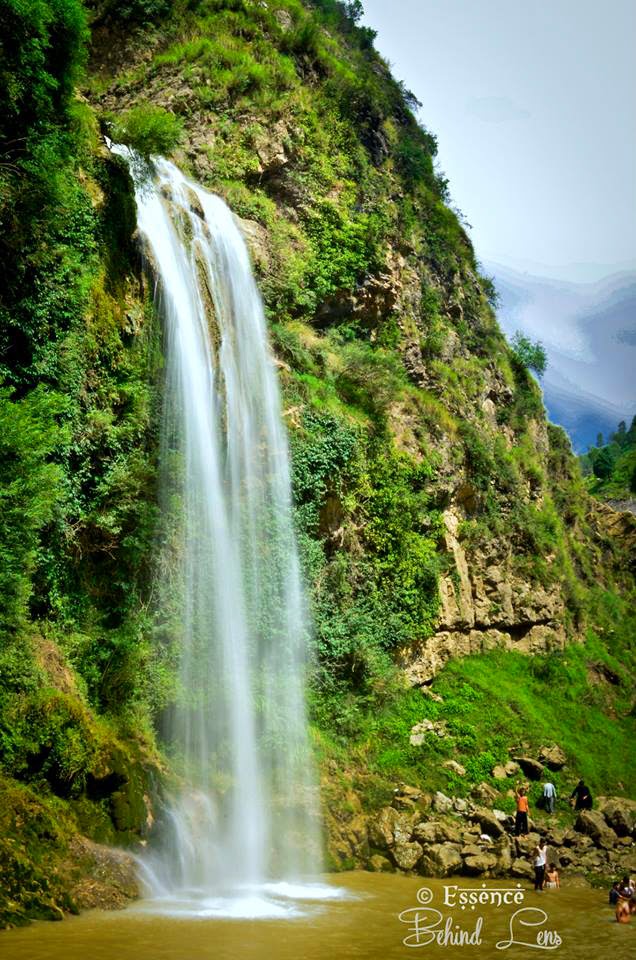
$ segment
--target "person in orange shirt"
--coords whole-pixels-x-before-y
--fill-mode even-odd
[[[525,787],[519,787],[516,792],[516,806],[515,829],[515,836],[524,835],[528,835],[528,821],[529,805]]]

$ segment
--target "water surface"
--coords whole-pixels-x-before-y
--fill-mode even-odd
[[[616,925],[604,891],[563,887],[560,891],[533,892],[525,883],[522,908],[542,908],[548,921],[538,928],[516,927],[518,938],[535,944],[538,929],[556,930],[563,943],[555,949],[539,951],[536,947],[511,945],[507,950],[496,949],[496,944],[509,938],[509,924],[517,906],[450,909],[443,906],[444,884],[481,889],[483,884],[460,878],[445,881],[357,872],[327,878],[340,892],[338,899],[304,900],[284,896],[285,890],[269,890],[270,899],[289,909],[280,918],[261,919],[231,918],[157,914],[157,901],[142,902],[125,911],[113,913],[93,911],[60,923],[35,923],[29,927],[0,934],[0,956],[18,960],[222,960],[403,960],[409,957],[529,957],[554,956],[568,960],[628,960],[636,951],[636,924]],[[413,934],[413,916],[403,912],[418,906],[417,891],[424,886],[431,890],[431,909],[436,909],[467,930],[474,929],[479,915],[483,920],[481,946],[456,946],[423,945],[409,948],[402,942]],[[490,880],[487,888],[515,888],[515,882]]]

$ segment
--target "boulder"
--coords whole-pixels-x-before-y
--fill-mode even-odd
[[[513,877],[524,878],[534,878],[534,871],[529,861],[521,858],[515,858],[511,865],[510,872]]]
[[[491,804],[495,802],[499,795],[497,790],[485,782],[481,782],[471,790],[471,796],[483,803]]]
[[[463,857],[474,856],[479,856],[482,852],[482,848],[476,844],[470,843],[462,847],[459,854]]]
[[[587,872],[601,870],[608,860],[601,850],[593,849],[583,854],[579,859],[578,866]]]
[[[366,866],[368,871],[375,872],[393,872],[394,868],[392,863],[385,857],[378,854],[373,854],[368,860]]]
[[[610,849],[614,846],[616,838],[616,833],[608,827],[603,814],[598,811],[582,810],[579,814],[575,823],[575,830],[591,838],[595,846]]]
[[[509,822],[514,822],[514,818],[509,814],[504,811],[500,810],[496,808],[493,808],[492,813],[500,823],[505,824]]]
[[[380,810],[375,819],[370,821],[368,825],[369,840],[372,846],[380,850],[386,850],[398,843],[405,843],[410,840],[412,832],[413,816],[397,810],[392,807],[385,807]]]
[[[452,759],[450,759],[443,762],[442,766],[445,768],[450,770],[454,773],[461,777],[466,776],[466,771],[465,767],[458,762]]]
[[[421,801],[423,799],[424,795],[421,789],[408,785],[404,783],[400,783],[394,790],[394,797],[407,798],[415,802]]]
[[[431,845],[425,849],[419,863],[419,871],[421,875],[432,877],[446,877],[459,872],[462,865],[459,845],[446,843]]]
[[[503,780],[508,778],[508,774],[504,765],[498,765],[493,768],[492,773],[493,778],[497,780]]]
[[[420,746],[425,742],[427,735],[435,736],[442,738],[447,737],[447,729],[445,721],[432,721],[426,718],[411,728],[409,741],[412,746]]]
[[[69,849],[70,856],[75,867],[75,879],[69,891],[72,901],[78,909],[119,909],[138,897],[140,893],[136,858],[128,852],[96,843],[83,836],[77,835],[72,838]],[[62,911],[59,916],[53,915],[48,919],[63,919]]]
[[[520,769],[519,764],[515,761],[510,760],[505,763],[504,768],[506,772],[506,777],[513,777],[518,774]]]
[[[531,780],[540,780],[543,774],[543,765],[538,761],[532,758],[525,756],[521,757],[516,757],[515,760],[519,765],[524,774]]]
[[[476,855],[470,855],[465,858],[463,862],[463,869],[465,873],[471,876],[478,876],[493,871],[497,865],[497,858],[494,854],[482,852]]]
[[[394,863],[399,869],[407,871],[413,870],[422,856],[423,850],[422,846],[416,842],[407,842],[405,843],[396,843],[391,852]]]
[[[416,809],[417,805],[416,801],[407,796],[395,795],[390,805],[397,810],[407,812],[414,813]]]
[[[554,826],[547,831],[546,838],[548,843],[554,846],[562,846],[564,843],[566,831]]]
[[[516,847],[517,853],[521,855],[530,856],[533,850],[537,845],[540,839],[539,833],[531,832],[526,836],[515,837],[514,840]]]
[[[619,861],[620,865],[620,873],[632,875],[632,874],[636,873],[636,853],[630,850],[628,853],[622,853]]]
[[[598,804],[600,812],[603,816],[608,826],[620,837],[633,836],[636,829],[636,801],[625,798],[599,798]]]
[[[576,853],[570,848],[564,847],[560,847],[553,853],[556,858],[556,862],[563,868],[568,866],[575,861]]]
[[[435,811],[439,813],[450,813],[453,809],[453,800],[445,795],[441,791],[437,791],[433,797],[432,806]]]
[[[498,875],[508,875],[511,868],[512,859],[510,842],[508,836],[503,836],[496,842],[494,853],[497,859],[497,869],[496,871]]]
[[[415,825],[413,832],[413,838],[419,842],[427,844],[448,842],[459,843],[461,839],[461,832],[460,828],[457,824],[446,821],[424,821]]]
[[[539,761],[549,768],[550,770],[557,771],[563,768],[566,763],[566,756],[564,752],[557,744],[550,746],[541,746],[538,757]]]
[[[474,822],[478,822],[480,826],[482,833],[486,834],[495,839],[501,836],[505,833],[504,827],[495,814],[490,810],[483,808],[478,808],[469,818]]]
[[[468,803],[465,799],[461,798],[454,798],[453,803],[453,807],[454,811],[460,814],[465,814],[468,809]]]

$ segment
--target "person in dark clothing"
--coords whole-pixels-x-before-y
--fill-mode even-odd
[[[588,810],[592,809],[592,797],[588,787],[587,787],[581,778],[572,793],[570,798],[574,800],[574,810]]]
[[[619,888],[620,884],[617,880],[612,887],[609,892],[609,904],[615,907],[618,902],[620,897]]]

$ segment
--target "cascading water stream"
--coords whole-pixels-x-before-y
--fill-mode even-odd
[[[136,178],[137,227],[156,280],[157,300],[165,329],[165,395],[162,449],[162,485],[170,529],[162,560],[165,632],[178,634],[180,690],[165,733],[176,754],[181,757],[184,787],[164,811],[158,828],[159,844],[143,860],[155,897],[228,897],[278,881],[297,882],[320,872],[320,837],[317,794],[308,741],[304,701],[304,680],[308,629],[291,508],[289,459],[275,370],[269,350],[262,305],[245,244],[234,217],[223,201],[185,178],[173,164],[157,158],[150,178]],[[135,157],[124,147],[113,147],[135,173]]]

